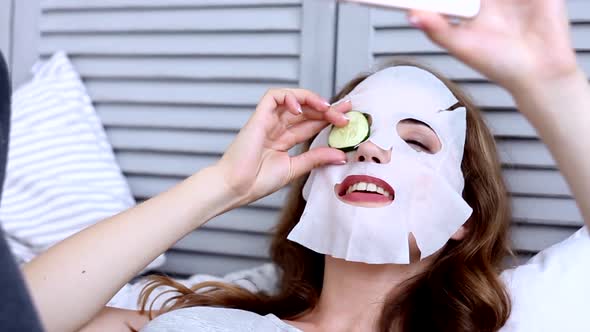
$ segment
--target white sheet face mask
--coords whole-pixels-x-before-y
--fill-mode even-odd
[[[456,104],[457,100],[445,85],[433,75],[419,68],[407,66],[398,66],[385,69],[372,75],[356,87],[345,99],[350,99],[354,110],[369,114],[371,119],[371,133],[368,140],[361,144],[374,144],[386,154],[391,151],[390,161],[377,163],[369,156],[363,161],[357,160],[359,150],[348,153],[348,164],[341,166],[327,166],[313,170],[303,189],[303,196],[307,203],[299,222],[289,235],[289,239],[317,252],[350,261],[374,264],[410,264],[409,236],[413,235],[423,260],[443,247],[451,237],[468,219],[473,211],[462,198],[464,183],[461,167],[466,131],[466,111],[463,107],[448,111],[450,107]],[[399,136],[397,124],[406,119],[416,120],[428,125],[436,134],[441,144],[441,149],[433,153],[417,151]],[[386,201],[377,207],[362,207],[347,200],[342,196],[350,185],[358,182],[373,183],[388,191],[393,190],[392,201]],[[326,127],[312,143],[311,148],[328,146],[328,138],[331,127]]]

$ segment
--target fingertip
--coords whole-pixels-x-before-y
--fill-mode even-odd
[[[332,105],[331,110],[336,113],[340,114],[344,114],[352,110],[352,102],[349,100],[345,100],[345,101],[335,104]],[[345,115],[343,118],[348,121],[348,119]]]
[[[347,155],[341,150],[329,147],[320,147],[309,151],[312,151],[322,160],[318,163],[321,165],[343,165],[347,163]]]
[[[328,164],[333,165],[339,166],[347,164],[347,161],[345,160],[339,160],[335,161]]]
[[[408,12],[407,17],[410,24],[416,28],[424,30],[434,30],[444,28],[447,22],[443,15],[434,12],[428,11],[416,10],[412,10]]]
[[[331,106],[330,102],[325,99],[321,97],[319,97],[321,100],[322,105],[328,108]]]
[[[314,107],[319,111],[325,111],[329,110],[331,104],[322,97],[318,95],[314,95]]]
[[[285,98],[285,103],[290,112],[295,115],[298,115],[303,113],[302,109],[300,104],[295,96],[289,93],[288,93]]]
[[[420,29],[422,28],[422,25],[421,12],[417,10],[410,10],[409,12],[408,10],[407,16],[408,22],[414,27]]]
[[[326,119],[337,127],[343,127],[349,124],[349,119],[345,114],[331,110],[326,113]]]
[[[341,150],[337,149],[332,148],[334,149],[332,150],[336,150],[339,156],[338,160],[344,161],[343,162],[343,163],[347,163],[347,154]]]
[[[329,164],[334,165],[343,165],[347,164],[347,158],[346,154],[342,151],[337,149],[331,148],[330,149],[334,151],[333,152],[334,156],[333,157],[329,163]]]

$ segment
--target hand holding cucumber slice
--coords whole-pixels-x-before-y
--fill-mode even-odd
[[[357,111],[352,111],[345,114],[350,119],[347,126],[341,128],[333,127],[329,135],[328,143],[330,147],[342,150],[342,151],[347,152],[355,150],[358,146],[369,138],[370,134],[370,125],[366,115]]]

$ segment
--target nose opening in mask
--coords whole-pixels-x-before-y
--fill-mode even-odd
[[[391,156],[390,151],[384,150],[370,141],[366,141],[359,146],[355,152],[353,160],[357,162],[372,162],[378,164],[386,164],[390,162]]]

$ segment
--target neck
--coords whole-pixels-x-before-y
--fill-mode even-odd
[[[340,331],[371,331],[375,329],[386,299],[405,281],[423,271],[427,263],[423,261],[407,265],[372,265],[361,263],[349,262],[326,255],[323,287],[318,304],[312,311],[301,318],[299,322],[312,326],[319,330]]]

